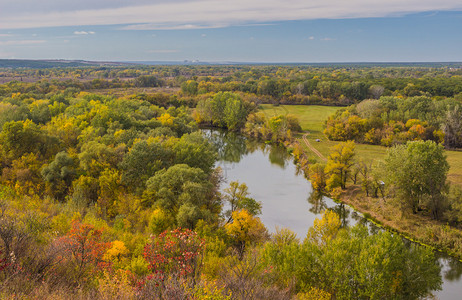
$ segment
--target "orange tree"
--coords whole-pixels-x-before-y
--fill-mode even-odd
[[[64,262],[71,267],[72,271],[71,276],[76,284],[77,283],[88,274],[96,269],[101,269],[107,266],[107,264],[103,259],[104,254],[110,248],[111,243],[102,242],[102,234],[103,230],[97,229],[92,225],[81,222],[77,220],[73,220],[70,232],[65,236],[61,238],[58,242],[63,249],[64,253],[62,258]]]

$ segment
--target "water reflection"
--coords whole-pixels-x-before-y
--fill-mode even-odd
[[[334,211],[339,216],[341,223],[341,227],[348,227],[350,222],[350,209],[345,207],[346,206],[342,203],[343,204],[339,204],[334,207],[330,208],[330,210]]]
[[[234,132],[230,132],[222,130],[203,129],[202,132],[212,143],[217,148],[219,160],[224,162],[239,163],[243,156],[249,153],[253,153],[256,151],[260,151],[268,154],[269,160],[271,164],[278,166],[284,169],[288,161],[292,157],[287,152],[285,148],[281,146],[270,144],[265,144],[253,139],[248,139]]]
[[[454,259],[443,253],[438,253],[437,255],[443,263],[446,268],[444,268],[443,272],[443,276],[445,280],[452,281],[458,281],[461,279],[462,275],[462,263]]]
[[[217,148],[220,159],[219,164],[224,171],[227,182],[223,184],[221,188],[226,188],[232,180],[247,184],[251,197],[263,203],[263,212],[260,218],[271,232],[275,232],[276,228],[289,228],[296,233],[299,238],[303,239],[306,235],[308,228],[312,226],[315,218],[319,218],[321,213],[326,209],[331,209],[339,215],[343,226],[353,226],[358,223],[367,226],[372,235],[382,229],[363,218],[361,214],[353,210],[346,205],[337,203],[329,198],[312,191],[310,183],[306,181],[303,175],[293,163],[291,157],[283,148],[265,144],[254,140],[250,140],[231,132],[204,130],[203,132]],[[442,267],[441,274],[443,278],[443,291],[434,292],[439,299],[460,299],[462,291],[461,279],[462,275],[462,263],[444,254],[437,254],[437,259]],[[418,247],[420,246],[408,241],[409,247]]]
[[[203,130],[203,132],[216,148],[218,152],[219,161],[232,162],[238,163],[241,160],[242,156],[248,153],[248,148],[246,144],[246,139],[242,136],[234,132],[230,132],[219,130]]]
[[[308,210],[314,214],[319,214],[324,211],[327,207],[327,205],[325,201],[324,202],[324,198],[323,194],[315,191],[310,194],[308,198],[308,201],[311,205],[310,209]]]

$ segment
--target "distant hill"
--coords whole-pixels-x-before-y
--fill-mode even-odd
[[[49,68],[61,68],[74,67],[97,66],[120,66],[131,65],[133,64],[118,62],[100,62],[96,61],[74,60],[32,60],[10,59],[0,59],[0,68],[11,68],[15,69],[20,68],[30,68],[34,69]]]
[[[330,67],[354,68],[371,67],[415,67],[438,68],[443,67],[458,68],[462,68],[462,62],[341,62],[319,63],[308,63],[304,62],[282,63],[275,62],[271,63],[267,62],[234,62],[230,61],[208,62],[194,60],[174,61],[125,61],[119,62],[97,61],[73,60],[35,60],[13,59],[0,59],[0,68],[10,68],[14,69],[23,68],[35,69],[48,68],[62,68],[75,67],[98,66],[120,66],[161,65],[272,65],[295,66]]]

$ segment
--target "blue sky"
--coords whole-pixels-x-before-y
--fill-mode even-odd
[[[85,0],[75,1],[53,0],[0,0],[0,58],[37,59],[78,59],[112,61],[171,61],[194,60],[218,62],[226,61],[245,62],[351,62],[462,61],[462,1],[458,0],[306,0],[123,0]]]

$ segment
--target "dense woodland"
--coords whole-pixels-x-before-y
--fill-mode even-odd
[[[447,197],[446,175],[448,166],[442,153],[443,147],[460,148],[460,104],[462,97],[462,70],[452,68],[382,67],[206,66],[158,66],[154,67],[103,67],[0,70],[0,79],[7,81],[0,86],[0,265],[1,297],[66,299],[70,295],[76,298],[127,299],[355,299],[418,299],[441,287],[440,269],[430,248],[407,246],[402,239],[385,231],[371,235],[363,225],[343,229],[336,214],[327,210],[301,241],[286,228],[270,235],[258,217],[262,204],[252,199],[244,183],[233,182],[220,193],[221,173],[215,166],[218,151],[199,130],[199,126],[213,126],[241,132],[251,137],[288,145],[299,162],[304,163],[303,155],[293,136],[302,129],[296,117],[288,114],[269,117],[257,110],[260,103],[351,105],[327,121],[326,134],[332,139],[398,146],[389,152],[384,170],[396,170],[396,166],[403,166],[403,172],[391,172],[388,177],[395,185],[388,195],[401,199],[402,210],[430,211],[434,219],[446,218],[456,227],[462,220],[460,190]],[[308,163],[307,173],[318,190],[328,192],[346,188],[354,172],[354,144],[350,141],[335,148],[326,165]],[[365,172],[363,183],[365,192],[385,196],[375,175],[366,165],[355,173]],[[407,170],[419,170],[422,180],[407,190]],[[431,177],[422,176],[435,158],[438,162]],[[428,152],[425,162],[418,157]]]

